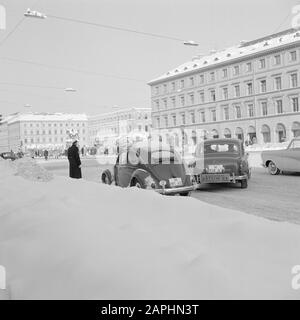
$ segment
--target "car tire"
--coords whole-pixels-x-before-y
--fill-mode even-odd
[[[179,194],[181,195],[179,196],[183,196],[186,197],[190,196],[191,192],[183,192]]]
[[[245,180],[241,180],[241,188],[243,189],[247,189],[248,187],[248,181],[246,178]]]
[[[145,189],[145,187],[143,183],[141,183],[141,181],[135,178],[132,182],[131,185],[133,187],[135,187],[141,189]]]
[[[107,170],[103,172],[101,177],[102,183],[109,185],[113,184],[112,183],[112,176],[110,172],[110,171]]]
[[[270,161],[268,165],[268,170],[271,175],[278,175],[280,174],[280,170],[273,161]]]

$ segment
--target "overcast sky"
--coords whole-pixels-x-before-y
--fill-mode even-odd
[[[7,14],[7,30],[0,30],[0,115],[26,110],[23,105],[30,104],[33,112],[66,112],[94,114],[110,111],[112,106],[127,107],[150,107],[150,90],[146,83],[173,68],[189,60],[198,53],[207,53],[212,49],[221,49],[236,44],[241,40],[250,40],[290,28],[292,16],[291,9],[300,2],[295,0],[131,0],[0,0],[0,5],[5,6]],[[195,40],[200,43],[200,47],[186,47],[180,42],[86,25],[49,18],[45,20],[25,19],[1,46],[1,42],[23,18],[23,13],[29,7],[49,15],[72,18],[146,32],[165,35],[180,39]],[[2,58],[17,59],[52,66],[48,67],[10,61]],[[60,67],[90,71],[98,75],[61,70]],[[71,87],[78,89],[77,93],[66,93],[62,88]],[[27,87],[22,85],[28,85],[53,88],[45,88]]]

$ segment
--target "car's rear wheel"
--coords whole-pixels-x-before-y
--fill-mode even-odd
[[[109,171],[105,171],[102,175],[101,177],[102,183],[109,185],[113,184],[112,183],[112,177],[110,172]]]
[[[245,180],[241,180],[241,188],[244,189],[248,188],[248,181],[246,178]]]
[[[180,196],[185,196],[186,197],[190,196],[191,192],[182,192],[181,194],[180,192]]]
[[[280,172],[280,170],[273,161],[270,161],[268,165],[268,170],[271,175],[278,175]]]
[[[135,178],[132,182],[131,185],[132,186],[138,188],[143,189],[145,188],[143,184],[139,180]]]

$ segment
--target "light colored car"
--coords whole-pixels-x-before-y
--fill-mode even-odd
[[[300,172],[300,137],[296,137],[298,138],[293,139],[287,148],[282,150],[266,151],[262,152],[262,156],[263,166],[266,167],[271,175],[277,175],[283,172]]]

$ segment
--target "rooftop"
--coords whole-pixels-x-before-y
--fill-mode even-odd
[[[161,76],[149,82],[149,85],[155,84],[173,77],[175,76],[188,74],[194,71],[198,71],[210,67],[219,65],[227,62],[229,63],[236,59],[243,58],[270,50],[283,47],[289,44],[298,43],[300,42],[300,29],[290,29],[285,31],[271,35],[252,41],[241,41],[239,45],[234,46],[220,51],[212,51],[211,54],[204,56],[200,55],[196,56],[190,61],[183,64],[174,69],[167,72]]]
[[[33,121],[87,121],[87,115],[83,114],[74,114],[54,113],[17,113],[8,116],[4,118],[2,122],[12,123],[20,121],[28,122]]]
[[[112,117],[114,116],[128,114],[134,112],[147,112],[151,113],[151,108],[139,108],[134,107],[130,108],[126,108],[118,110],[100,114],[89,116],[89,120],[96,120],[101,118]]]

